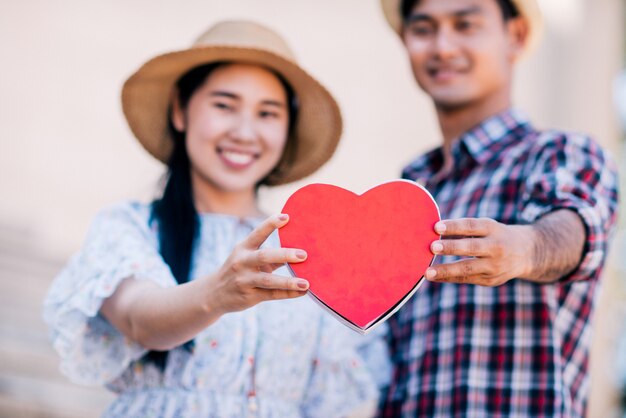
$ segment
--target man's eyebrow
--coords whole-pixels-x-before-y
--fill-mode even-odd
[[[453,13],[454,16],[459,17],[464,17],[462,16],[481,14],[483,13],[483,9],[479,6],[472,6],[465,9],[463,9]]]
[[[456,17],[464,17],[470,15],[474,15],[483,14],[483,9],[479,6],[473,6],[452,12],[450,15]],[[435,20],[434,16],[429,14],[417,12],[418,13],[413,13],[406,19],[406,23],[410,23],[424,21],[430,22]]]
[[[433,17],[427,14],[418,13],[414,13],[410,15],[409,15],[407,19],[406,18],[406,23],[422,22],[424,21],[429,22],[434,21]]]

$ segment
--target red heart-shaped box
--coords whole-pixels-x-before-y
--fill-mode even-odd
[[[324,184],[310,184],[296,191],[287,201],[282,212],[290,216],[289,222],[278,231],[281,247],[305,249],[309,255],[306,261],[289,265],[295,276],[307,279],[310,284],[310,293],[344,323],[359,332],[365,333],[397,311],[413,294],[422,282],[425,271],[434,261],[429,245],[440,237],[434,231],[434,224],[440,220],[439,210],[432,196],[421,185],[405,180],[396,180],[375,187],[360,195],[336,186]]]

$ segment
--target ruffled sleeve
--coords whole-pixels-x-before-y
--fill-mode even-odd
[[[331,315],[324,315],[318,345],[317,356],[314,360],[314,368],[303,405],[303,415],[307,417],[335,417],[368,416],[374,412],[378,401],[381,387],[388,384],[390,372],[389,358],[384,339],[386,329],[384,324],[365,336],[360,335],[340,324]]]
[[[75,382],[85,384],[102,384],[110,382],[121,374],[131,362],[141,357],[147,350],[125,337],[98,313],[105,298],[113,294],[119,284],[127,278],[151,280],[163,287],[176,286],[176,281],[158,252],[156,234],[149,228],[149,208],[138,204],[126,203],[111,207],[100,212],[93,221],[82,248],[55,279],[44,301],[44,320],[48,325],[53,345],[61,358],[61,371]]]

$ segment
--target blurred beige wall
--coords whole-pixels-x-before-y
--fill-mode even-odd
[[[376,184],[396,177],[401,167],[417,154],[440,143],[433,107],[414,83],[401,43],[386,25],[377,0],[228,0],[189,0],[183,1],[114,0],[95,2],[74,0],[9,2],[0,0],[0,168],[0,233],[28,236],[31,250],[51,259],[63,260],[79,247],[91,217],[103,206],[125,198],[150,199],[157,193],[157,181],[164,168],[147,155],[132,137],[120,111],[119,93],[122,82],[142,63],[156,54],[187,47],[199,33],[216,21],[233,18],[249,18],[268,24],[286,36],[302,63],[335,94],[344,112],[345,134],[334,159],[317,174],[297,184],[261,191],[262,205],[269,213],[279,211],[289,194],[307,182],[331,182],[359,193]],[[619,159],[620,137],[611,101],[611,81],[623,64],[624,10],[621,0],[542,0],[547,22],[544,42],[532,57],[520,65],[514,101],[534,119],[538,126],[578,130],[592,134]],[[606,378],[594,378],[593,411],[607,411],[615,401]],[[605,299],[602,295],[601,315],[607,315],[622,299]],[[607,280],[608,289],[619,290],[617,270]],[[614,355],[602,343],[594,352]],[[598,371],[610,366],[594,359]]]
[[[250,18],[266,23],[287,36],[302,63],[337,95],[345,117],[345,135],[336,156],[324,170],[307,180],[333,182],[358,191],[397,175],[399,167],[414,154],[436,144],[438,138],[433,114],[425,98],[418,94],[403,56],[400,43],[388,29],[375,1],[352,0],[294,1],[186,1],[182,7],[173,1],[91,2],[65,0],[54,3],[31,0],[23,3],[2,6],[0,17],[0,37],[5,54],[11,57],[3,65],[1,109],[2,144],[9,152],[2,153],[0,163],[6,175],[0,179],[0,189],[12,198],[0,203],[0,214],[5,222],[30,225],[48,250],[63,256],[77,247],[94,212],[107,203],[130,197],[149,198],[156,194],[156,182],[163,168],[145,154],[130,134],[120,111],[119,92],[121,84],[144,61],[158,53],[186,47],[210,24],[225,18]],[[294,186],[263,194],[264,207],[269,211],[278,210]]]
[[[263,206],[269,211],[279,210],[287,196],[300,185],[314,181],[333,182],[358,192],[396,176],[400,167],[415,155],[439,143],[439,135],[431,105],[414,84],[401,43],[387,27],[376,0],[319,0],[315,2],[280,0],[219,0],[157,1],[138,0],[130,1],[86,2],[77,0],[8,2],[0,1],[0,47],[3,53],[0,106],[0,164],[4,174],[0,179],[0,216],[3,222],[31,227],[47,250],[64,257],[79,245],[92,215],[105,204],[125,198],[149,198],[155,195],[162,167],[144,152],[130,134],[120,111],[119,92],[121,84],[140,64],[156,54],[189,46],[197,34],[219,19],[248,18],[264,22],[287,36],[302,63],[335,93],[344,111],[345,134],[336,155],[324,169],[301,183],[263,192]],[[562,10],[551,6],[544,42],[534,55],[520,65],[515,102],[529,113],[539,126],[581,130],[593,134],[599,141],[617,151],[617,127],[610,101],[610,83],[621,63],[621,1],[612,0],[580,0],[542,0],[546,4],[561,4]],[[568,3],[579,5],[581,17],[563,18]]]

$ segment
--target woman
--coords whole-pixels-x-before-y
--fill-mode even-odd
[[[62,358],[62,371],[77,382],[105,385],[119,395],[104,415],[112,417],[156,416],[160,417],[301,416],[345,416],[364,403],[376,401],[377,391],[372,376],[355,350],[357,339],[304,295],[309,285],[305,279],[289,277],[282,265],[306,260],[306,251],[280,247],[274,231],[289,222],[286,214],[265,218],[257,206],[256,190],[260,184],[274,185],[287,183],[311,174],[332,156],[341,132],[341,116],[332,95],[296,64],[285,42],[271,30],[251,22],[223,22],[207,30],[190,49],[161,55],[148,62],[127,80],[122,91],[123,110],[132,131],[149,153],[168,164],[169,174],[162,197],[149,206],[130,201],[102,211],[94,221],[83,248],[55,280],[46,299],[44,315],[52,331],[54,345]],[[383,348],[382,342],[372,338],[367,349]]]

